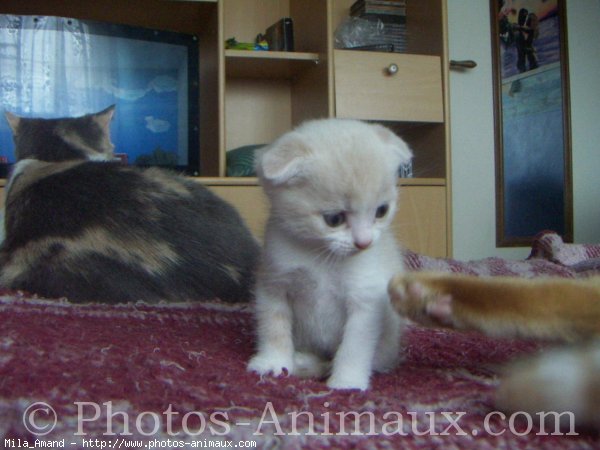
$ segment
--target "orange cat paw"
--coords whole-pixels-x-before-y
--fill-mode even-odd
[[[427,285],[426,281],[420,280],[414,274],[399,274],[392,278],[389,284],[388,289],[392,303],[396,310],[403,316],[423,325],[435,325],[452,326],[452,297],[448,294],[444,294]]]

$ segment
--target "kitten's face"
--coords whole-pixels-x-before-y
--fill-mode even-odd
[[[114,147],[110,139],[110,125],[114,112],[114,105],[98,113],[75,118],[52,119],[22,118],[7,111],[6,117],[12,129],[17,160],[30,159],[36,159],[44,161],[62,161],[76,159],[101,160],[112,160]]]
[[[298,238],[320,251],[345,256],[365,249],[377,242],[383,230],[389,226],[396,209],[396,196],[395,183],[388,179],[379,179],[370,184],[345,182],[337,186],[331,186],[331,182],[323,186],[314,178],[312,184],[304,183],[279,194],[273,202],[273,213],[280,226]],[[334,175],[330,181],[341,181]]]
[[[368,248],[376,243],[385,229],[389,227],[395,213],[397,196],[396,189],[397,167],[410,159],[410,152],[402,140],[383,127],[353,121],[333,119],[311,122],[283,137],[265,151],[259,159],[258,171],[272,205],[272,218],[279,227],[317,250],[341,256],[347,256]]]

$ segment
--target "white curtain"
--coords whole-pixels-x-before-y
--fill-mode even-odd
[[[86,26],[77,20],[64,18],[2,15],[0,19],[2,38],[0,42],[0,87],[2,109],[27,116],[48,117],[73,116],[85,114],[106,107],[106,96],[97,88],[102,87],[105,70],[109,70],[113,64],[110,49],[91,42],[94,37],[86,33]],[[100,67],[104,68],[102,73],[94,69]]]

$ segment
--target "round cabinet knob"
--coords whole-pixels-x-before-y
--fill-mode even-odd
[[[388,75],[395,75],[398,71],[398,65],[394,63],[391,64],[386,68]]]

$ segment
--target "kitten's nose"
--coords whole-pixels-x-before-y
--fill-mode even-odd
[[[368,248],[372,243],[372,239],[366,239],[364,240],[355,240],[354,243],[355,247],[360,250],[364,250]]]
[[[371,217],[365,217],[349,214],[347,219],[351,230],[351,235],[355,248],[359,250],[364,250],[371,246],[373,242],[373,221]]]

